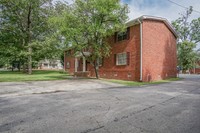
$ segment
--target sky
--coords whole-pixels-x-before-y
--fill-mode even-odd
[[[121,0],[122,3],[128,4],[130,12],[128,15],[130,20],[134,19],[143,15],[149,15],[153,16],[162,17],[167,19],[171,22],[173,20],[177,19],[180,15],[180,13],[184,13],[184,12],[186,9],[177,5],[172,3],[173,2],[180,4],[181,5],[185,7],[193,6],[193,9],[197,11],[197,12],[194,11],[191,16],[189,20],[195,19],[199,17],[200,17],[200,0],[125,0]],[[72,0],[62,0],[60,1],[65,1],[69,3],[72,3]],[[53,0],[55,1],[57,0]],[[173,1],[171,2],[169,1]]]
[[[177,19],[180,15],[180,13],[184,13],[184,12],[186,9],[177,5],[173,3],[171,3],[174,2],[185,7],[193,6],[193,10],[197,10],[193,12],[190,18],[190,20],[200,17],[200,5],[200,0],[126,0],[122,0],[122,2],[128,4],[130,10],[129,17],[131,19],[133,19],[143,15],[150,15],[154,16],[163,17],[169,20],[170,21]],[[198,11],[199,11],[199,12],[195,12]],[[173,1],[171,2],[169,1]]]

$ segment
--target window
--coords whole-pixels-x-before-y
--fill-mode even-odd
[[[127,32],[118,32],[117,35],[117,41],[120,41],[128,39],[127,38]]]
[[[121,32],[117,32],[115,38],[116,36],[116,41],[120,41],[129,39],[129,35],[130,29],[129,27],[125,30],[127,31]]]
[[[127,63],[127,53],[120,53],[116,55],[116,65],[126,65]]]

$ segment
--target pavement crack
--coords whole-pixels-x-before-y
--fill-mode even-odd
[[[161,105],[171,100],[175,99],[175,98],[179,96],[176,96],[176,97],[172,97],[173,98],[168,99],[160,103],[150,106],[143,109],[142,110],[139,110],[131,113],[127,115],[122,116],[120,119],[116,118],[113,121],[116,122],[120,121],[121,120],[129,118],[130,115],[130,117],[134,115],[142,112],[147,111],[157,106],[157,105],[161,104]],[[180,95],[179,95],[180,96]]]
[[[98,127],[102,127],[101,126],[99,121],[95,119],[96,123],[97,123]]]
[[[106,126],[98,126],[100,127],[92,128],[88,129],[80,133],[87,133],[95,131],[105,127]]]
[[[172,98],[168,99],[158,104],[163,104],[171,100],[175,99],[176,97],[172,97]],[[178,97],[178,96],[177,96]]]
[[[42,92],[36,92],[31,94],[49,94],[62,92],[68,92],[64,90],[56,90],[54,91]]]
[[[107,112],[111,111],[110,110],[110,107],[109,105]]]
[[[121,99],[117,97],[114,97],[119,101],[121,101]]]

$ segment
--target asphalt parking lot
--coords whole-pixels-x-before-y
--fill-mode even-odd
[[[178,81],[156,85],[143,86],[139,87],[128,87],[112,83],[108,83],[104,81],[92,80],[87,80],[83,79],[79,80],[74,79],[72,80],[50,81],[24,82],[8,82],[0,83],[0,132],[3,133],[200,133],[200,75],[190,76],[192,75],[180,75],[186,79]]]

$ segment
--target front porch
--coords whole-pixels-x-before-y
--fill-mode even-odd
[[[89,77],[88,65],[89,61],[88,63],[85,57],[85,56],[89,56],[91,54],[88,52],[84,52],[83,54],[79,53],[79,54],[75,56],[75,70],[74,68],[75,72],[74,70],[74,76],[77,77]],[[84,53],[84,57],[83,55]]]

